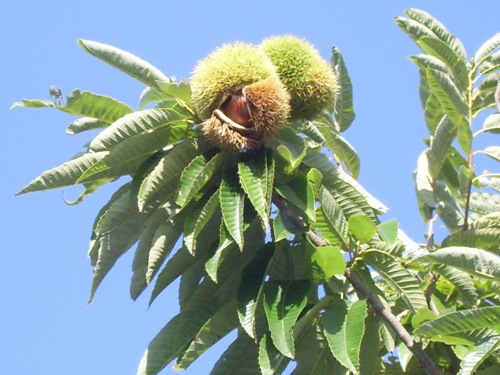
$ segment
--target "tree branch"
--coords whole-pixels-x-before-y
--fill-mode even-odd
[[[443,375],[443,372],[435,365],[419,343],[415,342],[409,333],[399,321],[394,314],[384,306],[377,295],[366,286],[358,276],[352,272],[350,268],[346,268],[345,273],[346,278],[352,285],[357,292],[365,296],[372,306],[376,313],[382,319],[393,329],[396,334],[414,355],[418,362],[420,367],[429,375]],[[290,220],[297,228],[307,228],[305,221],[289,208],[288,204],[275,192],[273,192],[272,201]],[[319,246],[324,246],[328,244],[325,241],[316,235],[310,228],[306,233],[309,235],[314,245]]]

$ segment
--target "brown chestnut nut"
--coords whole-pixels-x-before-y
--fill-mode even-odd
[[[253,127],[252,121],[247,105],[246,99],[241,90],[231,93],[228,97],[220,107],[223,113],[233,121],[242,126],[249,128]]]

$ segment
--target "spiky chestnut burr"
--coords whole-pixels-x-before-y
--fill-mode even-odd
[[[289,103],[290,97],[285,87],[278,77],[274,66],[263,52],[255,46],[242,43],[224,45],[199,63],[194,72],[191,80],[192,94],[192,100],[200,116],[206,119],[202,124],[205,136],[220,148],[233,151],[238,151],[258,148],[267,140],[273,137],[279,129],[285,125],[290,111]]]
[[[279,78],[285,85],[291,96],[290,104],[292,109],[291,117],[295,118],[311,119],[322,110],[333,103],[338,89],[338,80],[329,63],[322,58],[313,46],[304,40],[290,35],[276,36],[265,39],[260,46],[276,67]]]

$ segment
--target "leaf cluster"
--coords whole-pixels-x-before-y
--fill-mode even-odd
[[[380,216],[387,209],[357,182],[361,160],[342,134],[354,121],[352,84],[340,50],[332,48],[331,65],[341,85],[335,103],[306,121],[291,117],[287,127],[260,149],[235,153],[219,150],[202,136],[199,115],[192,104],[189,80],[169,78],[146,61],[115,47],[79,39],[80,46],[87,52],[145,84],[137,111],[110,97],[74,89],[64,101],[56,87],[49,90],[54,100],[23,100],[12,107],[51,107],[79,117],[66,128],[71,135],[97,129],[98,133],[87,145],[87,150],[62,165],[46,171],[17,193],[21,194],[81,184],[85,190],[74,203],[78,203],[104,185],[124,177],[125,181],[98,213],[92,228],[89,255],[94,271],[90,296],[91,301],[106,275],[125,252],[134,249],[130,295],[135,300],[150,286],[150,304],[178,278],[179,311],[150,343],[140,363],[138,374],[157,374],[174,360],[176,369],[184,369],[228,333],[237,330],[237,337],[215,364],[211,373],[281,374],[292,361],[296,364],[293,374],[334,374],[419,373],[423,367],[430,373],[485,373],[497,370],[500,320],[499,277],[500,211],[498,174],[476,172],[474,157],[483,154],[499,162],[500,154],[495,145],[475,152],[472,144],[476,137],[499,132],[500,115],[491,113],[480,130],[473,130],[473,121],[482,111],[494,109],[500,59],[498,35],[489,40],[467,61],[464,45],[437,20],[423,11],[410,9],[395,20],[424,52],[411,58],[419,68],[421,98],[429,136],[414,176],[421,215],[429,227],[425,245],[410,240],[394,220],[382,221]],[[439,244],[434,238],[433,225],[439,218],[450,232]]]

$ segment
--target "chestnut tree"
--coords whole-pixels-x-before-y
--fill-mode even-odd
[[[487,158],[500,162],[500,146],[474,149],[474,141],[500,132],[499,96],[500,34],[489,39],[469,59],[461,42],[437,20],[422,10],[410,9],[395,21],[423,52],[410,58],[418,68],[424,122],[429,132],[414,175],[420,215],[428,227],[425,244],[408,238],[395,220],[384,220],[385,206],[357,183],[360,161],[353,147],[341,134],[353,124],[354,116],[351,81],[339,48],[333,47],[330,63],[325,62],[310,44],[293,36],[271,37],[258,46],[239,42],[221,47],[197,65],[190,80],[169,78],[151,64],[116,47],[81,39],[78,43],[87,52],[145,84],[137,110],[110,97],[76,89],[64,98],[57,87],[50,88],[51,100],[21,100],[12,107],[50,107],[79,117],[66,128],[71,134],[100,129],[85,151],[62,165],[46,171],[21,190],[20,194],[80,184],[85,189],[74,203],[78,203],[104,185],[125,176],[124,182],[97,214],[91,233],[89,255],[94,272],[89,300],[118,259],[127,251],[135,251],[130,293],[134,300],[148,288],[151,303],[178,278],[180,312],[153,338],[139,365],[138,375],[157,374],[174,360],[176,369],[186,368],[221,338],[236,330],[236,338],[214,365],[211,374],[279,374],[290,368],[293,374],[461,373],[493,374],[500,373],[500,174],[477,168]],[[443,223],[447,231],[441,240],[434,237],[435,222]]]

